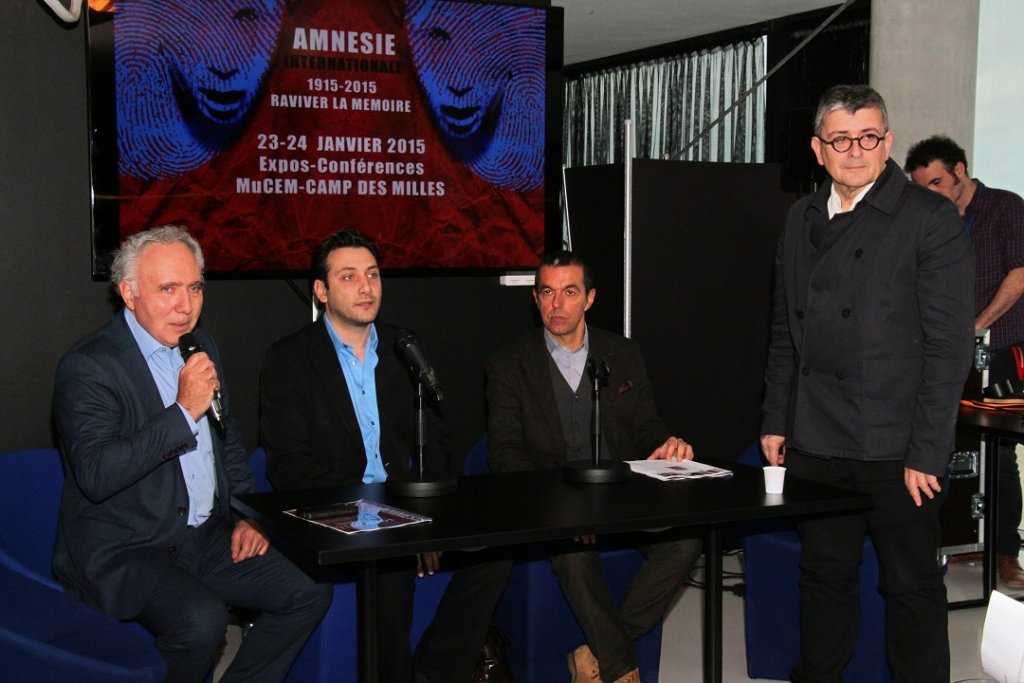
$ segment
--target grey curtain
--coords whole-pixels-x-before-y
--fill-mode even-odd
[[[766,39],[762,37],[755,40],[584,75],[567,81],[565,91],[563,163],[569,167],[622,162],[624,143],[624,120],[632,119],[635,132],[637,158],[648,159],[680,159],[700,161],[763,162],[764,156],[765,85],[760,85],[704,134],[709,125],[733,105],[765,75]]]

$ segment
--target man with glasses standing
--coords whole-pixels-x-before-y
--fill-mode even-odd
[[[889,155],[892,142],[884,99],[868,85],[845,85],[828,89],[819,102],[811,148],[832,179],[791,207],[778,247],[772,325],[763,408],[761,447],[770,464],[785,464],[794,475],[857,490],[869,496],[874,507],[862,514],[806,521],[801,524],[801,655],[792,672],[793,681],[838,681],[854,649],[858,630],[858,574],[864,535],[870,533],[880,560],[881,590],[887,601],[886,640],[890,666],[896,680],[943,683],[950,680],[946,593],[937,559],[942,481],[952,449],[957,407],[973,352],[973,250],[952,205],[910,183]]]

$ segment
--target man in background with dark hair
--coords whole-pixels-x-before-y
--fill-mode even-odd
[[[313,293],[322,312],[319,319],[269,347],[261,377],[261,436],[267,455],[267,475],[274,487],[283,490],[382,482],[409,477],[414,453],[416,386],[396,346],[397,328],[377,321],[383,297],[377,244],[356,230],[342,230],[323,241],[312,255]],[[455,577],[433,623],[420,641],[416,662],[418,679],[439,683],[468,681],[485,640],[491,611],[478,609],[481,604],[495,605],[503,589],[506,569],[498,566],[499,576],[495,581],[473,581],[473,571]],[[378,662],[379,680],[391,683],[411,683],[415,674],[409,646],[413,604],[414,576],[435,573],[441,553],[424,553],[416,558],[398,558],[378,561],[378,588],[377,641],[380,645]],[[426,442],[423,447],[425,472],[441,473],[447,470],[446,438],[436,404],[426,403]]]
[[[962,218],[975,250],[975,329],[990,329],[990,350],[1007,352],[1012,344],[1024,342],[1024,199],[1014,193],[985,186],[980,180],[970,178],[965,151],[953,139],[937,135],[918,142],[908,152],[905,168],[915,183],[944,196],[952,202]],[[997,567],[1000,581],[1008,588],[1024,589],[1024,571],[1019,564],[1020,538],[1018,530],[1022,513],[1022,494],[1014,441],[1002,441],[999,447],[998,524],[996,531]],[[1020,380],[1015,372],[1011,377],[999,377],[990,372],[990,384],[1009,379]]]
[[[281,682],[330,603],[331,586],[315,583],[273,548],[256,522],[235,516],[229,506],[231,495],[253,491],[253,477],[222,379],[218,351],[210,335],[197,326],[204,302],[203,254],[196,240],[179,226],[161,226],[129,236],[113,260],[112,277],[125,307],[114,319],[77,343],[59,362],[54,391],[54,414],[67,476],[63,488],[53,563],[54,574],[69,593],[116,618],[138,621],[156,636],[156,646],[167,662],[170,683],[200,683],[208,674],[223,646],[229,605],[259,611],[221,681],[242,683]],[[222,403],[223,436],[213,431],[208,413],[216,391]],[[198,348],[186,358],[178,344],[183,335],[192,333]]]
[[[491,356],[487,370],[489,457],[493,472],[555,468],[571,461],[590,460],[592,407],[588,382],[583,381],[588,358],[605,360],[610,370],[608,391],[601,394],[602,451],[610,460],[655,459],[681,460],[694,458],[691,446],[681,439],[671,435],[657,413],[640,349],[629,339],[586,325],[585,316],[597,294],[588,268],[580,257],[570,252],[558,252],[545,257],[538,268],[533,294],[544,329],[532,330]],[[617,605],[604,578],[594,535],[554,544],[550,548],[551,563],[567,600],[587,640],[568,659],[574,682],[640,683],[633,641],[655,627],[664,617],[673,600],[684,587],[701,548],[700,540],[653,534],[636,548],[647,560],[634,578],[623,604]]]
[[[951,205],[911,184],[889,156],[893,139],[883,98],[867,85],[841,85],[826,90],[818,105],[811,148],[832,179],[812,195],[798,200],[789,211],[776,255],[774,299],[760,445],[770,465],[785,465],[791,474],[862,492],[874,503],[866,513],[801,522],[801,655],[791,674],[794,681],[838,681],[855,647],[859,622],[859,569],[865,532],[870,533],[880,560],[880,590],[886,599],[886,650],[895,680],[934,683],[950,681],[946,590],[936,556],[941,543],[939,515],[960,397],[973,355],[973,252]]]

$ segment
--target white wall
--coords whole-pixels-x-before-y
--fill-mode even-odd
[[[969,153],[972,148],[975,125],[975,103],[979,0],[872,0],[870,63],[870,82],[886,100],[894,139],[892,158],[902,166],[910,145],[933,134],[946,134],[958,141]],[[993,0],[997,2],[1018,3],[1022,0]]]
[[[1024,43],[1019,32],[1024,25],[1024,1],[1012,0],[872,0],[871,83],[886,98],[895,139],[892,156],[901,166],[911,143],[940,132],[953,138],[967,150],[971,174],[991,186],[1012,190],[1024,196]]]
[[[1024,126],[1021,118],[1024,113],[1024,42],[1020,33],[1024,25],[1024,3],[1019,0],[981,0],[979,26],[976,103],[973,155],[967,146],[971,175],[980,179],[988,185],[1024,194]]]

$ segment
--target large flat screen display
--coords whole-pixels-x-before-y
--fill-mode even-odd
[[[385,269],[403,271],[488,271],[533,267],[560,231],[558,206],[561,118],[562,9],[556,7],[446,0],[117,0],[112,13],[90,13],[89,35],[93,203],[93,276],[101,279],[109,273],[110,252],[129,234],[161,223],[185,224],[203,245],[210,275],[288,275],[307,272],[311,251],[327,235],[346,226],[360,229],[378,240]]]

